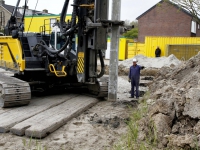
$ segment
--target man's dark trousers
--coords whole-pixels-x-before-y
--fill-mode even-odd
[[[136,95],[135,95],[137,99],[139,96],[139,79],[136,79],[132,78],[131,81],[131,97],[135,97],[134,96],[135,91],[134,93],[135,89],[136,91]]]

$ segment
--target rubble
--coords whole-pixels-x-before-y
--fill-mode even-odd
[[[153,81],[149,86],[151,94],[148,101],[153,101],[149,107],[149,110],[147,116],[145,116],[146,120],[152,120],[154,125],[156,129],[156,133],[158,137],[158,148],[165,147],[172,149],[179,149],[183,148],[185,149],[200,148],[200,144],[194,144],[196,143],[200,143],[200,95],[200,53],[187,61],[180,64],[179,62],[172,68],[164,66],[157,73]],[[163,139],[167,139],[167,141],[163,142]],[[143,132],[141,128],[141,133]]]
[[[155,76],[157,74],[158,70],[159,69],[163,67],[172,68],[176,67],[176,66],[181,64],[181,62],[182,61],[178,60],[173,54],[168,57],[150,58],[142,55],[138,55],[132,58],[124,60],[125,61],[119,61],[118,70],[118,75],[121,76],[127,76],[129,72],[129,69],[132,64],[132,59],[135,58],[138,60],[138,65],[144,66],[145,68],[145,69],[141,71],[141,75],[146,76]],[[105,63],[105,74],[109,74],[109,67],[108,63]],[[100,71],[100,67],[99,65],[97,70]]]
[[[134,58],[136,58],[138,61],[138,65],[145,66],[143,67],[150,68],[161,68],[165,66],[166,67],[174,67],[181,64],[181,61],[178,59],[172,54],[170,56],[166,57],[162,57],[150,58],[143,55],[136,55]],[[133,58],[129,58],[131,59],[127,59],[123,61],[119,62],[119,65],[122,65],[126,67],[130,67],[132,64],[132,60]]]
[[[176,135],[172,134],[168,136],[166,136],[169,140],[168,147],[180,149],[181,148],[187,149],[196,148],[197,145],[196,144],[194,141],[195,141],[195,136],[193,135],[187,135],[189,134],[183,135]]]

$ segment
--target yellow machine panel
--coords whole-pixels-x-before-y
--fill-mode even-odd
[[[84,73],[84,52],[79,52],[78,55],[78,60],[77,73]]]
[[[7,69],[18,71],[24,71],[25,67],[25,60],[23,60],[22,48],[19,40],[17,39],[13,39],[12,37],[8,36],[0,36],[0,67]]]

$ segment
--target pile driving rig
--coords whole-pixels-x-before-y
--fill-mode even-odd
[[[94,94],[98,97],[106,97],[108,92],[108,83],[107,79],[103,77],[104,73],[104,62],[101,51],[107,49],[107,27],[111,24],[108,20],[108,0],[74,0],[72,5],[73,9],[72,14],[71,21],[65,22],[66,13],[69,6],[69,0],[65,0],[59,21],[53,25],[59,27],[59,32],[52,32],[51,34],[39,33],[27,33],[22,30],[24,30],[23,19],[24,21],[25,10],[20,24],[18,23],[16,18],[17,8],[21,0],[18,0],[15,8],[5,28],[5,36],[0,36],[0,67],[13,72],[15,76],[11,77],[0,72],[0,103],[1,107],[8,107],[26,105],[30,102],[31,96],[31,92],[37,90],[44,90],[56,86],[69,85],[71,86],[76,85],[76,87],[86,86],[90,92]],[[97,58],[99,57],[101,64],[101,71],[97,73]],[[78,43],[75,47],[75,38],[77,35]],[[25,2],[25,9],[27,4],[26,2]]]

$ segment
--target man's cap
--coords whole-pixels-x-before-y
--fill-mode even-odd
[[[136,62],[137,62],[137,58],[136,60],[135,58],[131,61]]]

